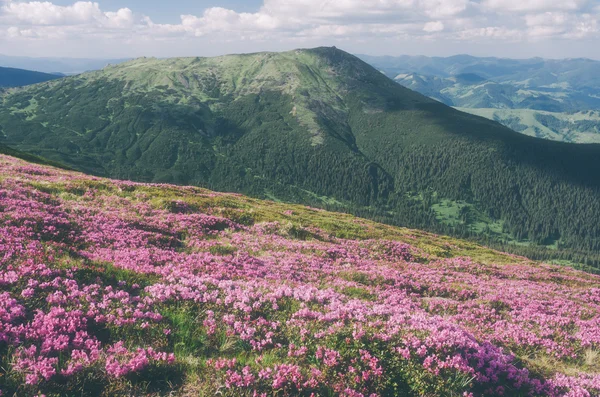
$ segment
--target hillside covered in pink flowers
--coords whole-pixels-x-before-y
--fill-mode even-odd
[[[0,389],[3,396],[411,396],[600,396],[600,277],[562,267],[541,264],[462,241],[411,230],[391,227],[341,214],[213,192],[198,188],[140,184],[97,178],[0,156]]]

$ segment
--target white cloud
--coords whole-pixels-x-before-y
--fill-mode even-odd
[[[540,40],[600,38],[600,7],[595,0],[263,0],[262,6],[255,12],[241,12],[221,7],[208,8],[198,15],[181,15],[179,23],[161,23],[128,8],[113,10],[103,10],[98,2],[78,1],[66,6],[57,5],[49,1],[0,0],[0,44],[20,40],[54,41],[67,40],[105,40],[106,44],[130,43],[134,40],[141,41],[207,40],[213,43],[221,42],[258,41],[268,43],[311,43],[328,44],[332,40],[351,38],[355,41],[364,40],[416,40],[420,39],[461,42],[478,41],[513,42],[517,40]]]
[[[440,21],[436,21],[434,22],[428,22],[424,25],[423,30],[426,32],[439,32],[444,30],[444,24]]]
[[[426,15],[433,18],[440,18],[453,17],[465,11],[469,3],[469,0],[420,0],[420,5]]]
[[[568,14],[560,12],[545,12],[547,13],[530,15],[525,16],[526,26],[533,27],[543,25],[564,25],[569,18]]]
[[[126,8],[122,8],[115,12],[108,12],[104,13],[106,19],[104,23],[111,27],[120,28],[125,28],[132,27],[135,21],[133,13],[130,9]]]
[[[5,20],[7,19],[14,23],[34,25],[59,25],[75,23],[83,23],[90,20],[95,16],[102,15],[98,3],[82,2],[78,2],[68,7],[57,6],[49,2],[37,2],[21,3],[12,2],[3,7],[3,16]]]
[[[9,23],[13,25],[50,26],[59,26],[80,25],[92,23],[100,26],[115,27],[121,27],[125,28],[133,25],[133,14],[131,10],[127,8],[120,9],[115,12],[102,12],[98,3],[92,2],[77,2],[70,6],[58,6],[50,2],[43,2],[35,1],[33,2],[10,2],[1,8],[0,18],[0,22]]]
[[[300,15],[304,18],[319,19],[345,18],[371,16],[385,16],[390,13],[396,13],[402,10],[409,10],[415,6],[417,2],[414,0],[338,0],[334,1],[314,0],[265,0],[260,12],[279,16],[288,17],[294,15]]]
[[[197,17],[192,15],[181,15],[181,24],[187,32],[192,32],[197,36],[219,32],[244,32],[267,31],[275,30],[281,27],[281,21],[271,15],[260,13],[250,14],[252,13],[237,13],[232,10],[216,7],[207,9],[201,17]]]
[[[599,33],[599,26],[598,17],[588,14],[577,15],[564,12],[547,12],[539,14],[531,14],[524,17],[525,23],[528,28],[527,32],[530,37],[539,39],[540,38],[558,37],[569,38],[582,38],[594,35]]]
[[[523,32],[517,29],[511,29],[503,27],[492,26],[488,27],[466,29],[455,33],[456,37],[462,40],[485,39],[496,39],[512,41],[521,40],[524,36]]]
[[[494,10],[519,12],[561,10],[578,10],[591,1],[589,0],[484,0],[483,5],[488,8]]]
[[[438,20],[455,17],[467,8],[469,0],[338,0],[334,1],[312,0],[266,0],[257,13],[241,13],[218,7],[206,9],[202,16],[182,15],[180,25],[160,25],[159,30],[163,32],[185,32],[198,36],[204,36],[211,33],[232,34],[253,34],[264,36],[265,32],[277,32],[279,39],[282,35],[321,37],[351,35],[358,33],[364,34],[399,35],[412,31],[419,32],[426,23],[427,28],[439,27],[443,22]]]

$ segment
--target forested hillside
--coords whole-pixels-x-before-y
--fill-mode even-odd
[[[276,54],[268,53],[210,58],[140,59],[94,72],[4,93],[0,110],[0,137],[6,144],[93,174],[140,181],[190,184],[349,211],[387,222],[484,239],[490,244],[517,243],[531,254],[594,263],[600,248],[600,147],[595,145],[572,145],[527,137],[486,119],[462,113],[400,86],[357,58],[333,47]],[[535,243],[548,247],[552,251],[538,252]]]
[[[13,149],[4,145],[0,144],[0,154],[10,156],[24,160],[32,163],[44,165],[48,165],[59,168],[70,169],[69,168],[60,163],[47,160],[38,156],[16,150]]]

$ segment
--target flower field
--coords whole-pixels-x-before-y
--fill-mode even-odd
[[[310,208],[257,200],[197,188],[139,184],[102,179],[0,156],[0,388],[3,396],[343,396],[600,396],[600,277],[567,268],[541,264],[465,242]]]

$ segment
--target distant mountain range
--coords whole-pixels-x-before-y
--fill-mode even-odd
[[[600,142],[600,121],[597,114],[600,109],[600,62],[587,59],[550,60],[538,58],[522,60],[494,58],[480,58],[464,55],[445,58],[414,56],[390,57],[360,56],[365,60],[402,85],[454,107],[495,120],[520,132],[537,137],[574,142]]]
[[[110,64],[117,64],[126,61],[126,59],[97,59],[75,58],[44,57],[40,58],[29,57],[9,56],[0,54],[0,66],[22,69],[47,73],[69,75],[82,73],[88,71],[98,70]]]
[[[590,259],[600,248],[600,145],[575,145],[528,137],[484,118],[466,114],[401,86],[358,58],[333,47],[277,53],[263,53],[212,58],[138,59],[92,72],[8,91],[0,96],[0,141],[18,150],[32,153],[92,174],[139,181],[193,184],[223,191],[237,191],[271,199],[304,203],[353,213],[391,223],[480,238],[494,243],[518,242],[522,248],[534,249],[535,244],[550,247],[556,256],[576,255]],[[473,81],[479,77],[464,74],[456,80]]]
[[[60,78],[61,76],[55,74],[51,74],[19,69],[0,67],[0,87],[15,87],[29,85]]]

